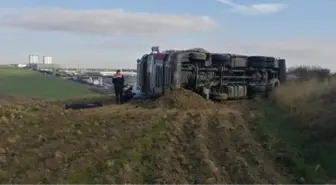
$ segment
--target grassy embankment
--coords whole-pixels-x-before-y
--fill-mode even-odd
[[[275,159],[280,163],[285,165],[289,171],[299,177],[302,183],[335,183],[336,175],[336,93],[336,79],[331,79],[327,81],[310,80],[303,82],[285,84],[276,91],[273,103],[259,102],[253,106],[254,111],[252,112],[253,122],[257,131],[264,143],[264,147],[275,153]]]
[[[244,114],[246,110],[245,103],[217,104],[205,101],[195,94],[183,91],[169,94],[155,102],[109,106],[79,111],[64,110],[62,105],[56,102],[43,102],[23,103],[0,106],[0,182],[16,183],[155,183],[290,183],[299,180],[304,183],[331,182],[335,179],[335,149],[333,133],[333,115],[330,110],[334,109],[332,92],[335,92],[334,86],[310,81],[309,82],[282,86],[277,92],[275,97],[276,103],[261,102],[253,103],[250,115]],[[251,116],[253,124],[248,123]]]
[[[61,79],[53,76],[46,76],[39,73],[35,72],[25,69],[21,69],[1,66],[0,69],[0,94],[3,96],[20,96],[37,98],[48,99],[66,99],[80,97],[98,95],[90,90],[88,86]]]
[[[13,104],[0,107],[0,171],[0,182],[13,183],[138,183],[177,183],[181,184],[192,183],[288,183],[292,181],[280,170],[276,168],[275,163],[253,137],[245,119],[236,107],[240,105],[219,105],[206,101],[196,94],[185,91],[179,91],[175,93],[170,93],[154,102],[132,103],[119,106],[112,105],[94,109],[89,109],[78,111],[64,110],[62,105],[51,101]]]

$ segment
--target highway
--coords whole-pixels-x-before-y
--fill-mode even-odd
[[[107,76],[111,76],[116,73],[116,70],[118,69],[87,69],[69,68],[60,68],[62,69],[57,69],[61,72],[62,72],[73,75],[80,76],[100,76],[102,77]],[[122,73],[125,75],[136,76],[136,69],[121,69]]]

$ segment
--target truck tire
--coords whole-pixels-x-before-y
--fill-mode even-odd
[[[266,68],[267,66],[267,57],[259,56],[250,56],[249,58],[248,56],[247,63],[248,67],[256,68],[258,69],[262,68]]]
[[[230,55],[226,54],[221,54],[215,53],[211,55],[212,61],[221,61],[219,62],[228,61],[230,59]]]
[[[280,84],[280,81],[276,78],[274,78],[270,80],[270,89],[269,87],[268,91],[272,91],[277,88]]]
[[[275,69],[279,68],[279,63],[277,59],[273,57],[267,57],[266,61],[267,59],[267,67]]]
[[[206,53],[194,52],[193,52],[189,54],[189,59],[192,60],[197,60],[204,61],[208,58],[207,57]]]
[[[270,84],[267,89],[267,92],[265,93],[266,97],[267,98],[271,100],[275,100],[274,97],[274,90],[279,87],[280,83],[280,81],[276,78],[274,78],[270,80]]]
[[[215,100],[220,100],[221,101],[229,99],[228,98],[228,94],[226,93],[210,93],[210,99]]]

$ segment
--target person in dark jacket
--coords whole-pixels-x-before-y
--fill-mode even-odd
[[[122,104],[124,103],[123,98],[124,79],[124,77],[122,73],[121,74],[120,70],[116,70],[118,71],[112,76],[112,81],[114,85],[116,98],[116,103],[118,104]]]

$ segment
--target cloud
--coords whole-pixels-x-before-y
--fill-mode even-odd
[[[166,34],[172,35],[176,34],[206,32],[217,28],[218,24],[214,20],[207,16],[199,16],[187,14],[168,14],[154,13],[132,12],[119,9],[111,10],[85,10],[58,8],[34,9],[19,11],[0,11],[5,13],[0,13],[0,26],[12,27],[33,30],[58,31],[81,34],[106,35],[116,36],[127,35],[152,36]]]
[[[285,4],[277,3],[262,3],[258,4],[244,5],[232,2],[233,1],[227,0],[216,0],[219,2],[223,4],[227,5],[231,7],[231,11],[242,14],[251,15],[265,15],[269,14],[276,13],[282,10],[286,7]]]

